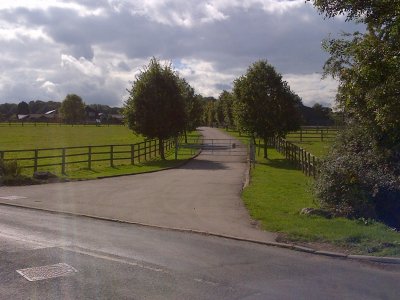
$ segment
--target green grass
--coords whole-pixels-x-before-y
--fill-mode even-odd
[[[300,136],[299,132],[290,133],[286,136],[286,140],[287,140],[301,147],[312,154],[317,157],[322,158],[327,154],[333,142],[337,132],[333,131],[328,133],[322,141],[321,138],[321,134],[317,132],[312,132],[312,131],[302,135],[302,140],[300,140]]]
[[[65,147],[91,145],[129,144],[140,142],[144,140],[142,136],[133,134],[133,132],[126,127],[121,125],[99,126],[87,125],[89,126],[79,125],[72,126],[66,125],[59,126],[55,125],[49,126],[0,126],[0,150],[7,150],[30,149],[44,148]]]
[[[135,144],[146,140],[142,136],[133,134],[127,127],[118,125],[104,126],[64,125],[36,126],[0,126],[0,150],[14,150],[85,146],[89,145],[94,146],[102,145]],[[182,147],[179,151],[177,160],[174,159],[174,152],[172,148],[165,162],[156,157],[148,157],[148,161],[144,161],[144,153],[142,149],[142,158],[140,162],[136,159],[135,164],[131,165],[130,159],[117,159],[129,157],[130,146],[116,146],[113,151],[128,151],[128,153],[115,153],[114,157],[116,160],[112,168],[109,161],[99,162],[93,162],[90,171],[87,163],[66,164],[66,175],[61,175],[61,165],[53,166],[39,167],[38,171],[49,171],[63,178],[76,179],[91,179],[99,177],[141,173],[159,170],[179,165],[194,155],[193,151]],[[60,164],[61,157],[51,158],[50,156],[61,156],[61,150],[52,150],[39,151],[39,157],[49,157],[38,160],[39,165],[50,164]],[[66,158],[66,162],[84,161],[88,159],[87,148],[67,149],[67,155],[75,155]],[[30,158],[34,156],[33,150],[15,153],[5,153],[5,159],[24,158]],[[110,147],[93,148],[92,159],[108,159],[110,155],[100,153],[110,151]],[[19,166],[33,166],[33,159],[19,161]],[[33,168],[24,168],[22,174],[32,176]],[[191,132],[188,137],[195,138],[199,136],[199,132]]]
[[[327,243],[350,253],[389,256],[400,256],[400,234],[392,230],[383,224],[377,222],[366,225],[362,221],[339,218],[328,219],[321,217],[300,215],[300,210],[305,207],[317,207],[312,191],[313,179],[305,176],[288,162],[283,156],[273,149],[269,149],[269,161],[262,158],[263,153],[257,157],[257,163],[251,174],[251,185],[244,190],[242,197],[247,208],[253,218],[260,221],[264,229],[282,234],[283,240],[307,244],[322,243]],[[237,135],[236,133],[229,132],[230,134]]]

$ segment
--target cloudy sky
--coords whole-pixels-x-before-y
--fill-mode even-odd
[[[126,98],[126,88],[130,87],[137,73],[153,56],[172,63],[175,69],[203,96],[218,96],[223,89],[230,89],[235,78],[245,73],[248,66],[259,59],[267,59],[288,82],[292,89],[301,96],[306,106],[317,102],[328,104],[333,103],[337,84],[331,79],[321,80],[322,66],[327,57],[321,48],[321,40],[342,31],[353,32],[356,25],[345,23],[343,17],[325,21],[312,6],[302,0],[76,0],[0,0],[0,46],[2,50],[0,57],[0,103],[26,101],[38,99],[60,101],[69,93],[75,93],[81,96],[86,103],[97,103],[120,106]]]

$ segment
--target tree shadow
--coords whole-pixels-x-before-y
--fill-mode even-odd
[[[193,170],[224,170],[229,169],[223,162],[219,162],[210,160],[193,160],[188,163],[180,167],[180,169]]]

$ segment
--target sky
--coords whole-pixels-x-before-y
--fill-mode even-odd
[[[356,25],[345,22],[344,17],[325,20],[310,3],[299,0],[91,0],[0,0],[0,86],[0,103],[17,103],[21,101],[44,100],[62,101],[68,93],[78,94],[88,104],[95,103],[121,107],[127,98],[127,90],[131,87],[136,75],[147,65],[152,56],[164,62],[171,62],[173,66],[195,89],[200,95],[217,97],[223,90],[231,90],[234,79],[244,74],[250,65],[260,59],[267,59],[290,85],[291,89],[303,99],[303,103],[310,106],[318,102],[328,106],[333,105],[337,86],[337,82],[330,78],[322,80],[323,64],[329,56],[322,50],[321,41],[330,35],[335,36],[342,31],[355,32]]]

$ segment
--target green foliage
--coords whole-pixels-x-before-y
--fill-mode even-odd
[[[17,114],[20,115],[28,115],[30,112],[29,105],[24,101],[23,101],[19,103],[17,107]]]
[[[366,24],[366,33],[344,34],[341,39],[333,39],[324,41],[324,47],[331,55],[324,67],[325,73],[339,79],[339,88],[337,98],[338,103],[344,112],[348,126],[355,128],[341,136],[323,166],[316,190],[318,196],[323,204],[347,215],[378,218],[395,227],[400,227],[400,120],[399,90],[400,82],[400,58],[399,54],[400,42],[400,2],[386,0],[372,1],[350,0],[314,0],[314,5],[329,18],[341,14],[347,14],[347,19]]]
[[[311,190],[312,179],[308,178],[274,149],[271,149],[268,161],[257,155],[257,164],[251,174],[251,183],[243,192],[242,197],[251,217],[259,221],[265,230],[277,232],[286,242],[297,241],[309,243],[315,242],[322,243],[329,243],[343,248],[351,253],[381,255],[400,255],[400,234],[381,223],[372,221],[367,218],[354,220],[342,218],[334,218],[328,219],[318,216],[306,216],[299,213],[303,207],[316,207],[315,199]],[[236,132],[229,131],[228,134],[239,136]]]
[[[233,110],[234,98],[233,94],[229,92],[224,90],[220,95],[219,98],[219,106],[221,107],[222,115],[223,120],[222,120],[225,127],[232,127],[235,125],[234,122],[234,112]]]
[[[185,112],[185,131],[194,131],[197,127],[201,125],[202,121],[203,108],[201,102],[201,96],[195,94],[194,90],[184,78],[178,78],[178,82],[181,90],[181,94],[184,102]]]
[[[17,161],[13,160],[9,161],[4,161],[0,159],[0,176],[5,177],[15,177],[20,175],[21,173],[21,169],[18,165]]]
[[[315,184],[315,191],[321,205],[333,211],[338,215],[355,218],[378,219],[394,227],[400,228],[400,158],[392,156],[390,151],[382,151],[376,141],[376,137],[372,136],[370,131],[364,128],[353,125],[340,133],[332,148],[321,167],[321,173]]]
[[[275,71],[274,67],[269,64],[265,60],[261,60],[250,66],[246,74],[235,80],[234,85],[234,93],[238,104],[236,104],[235,113],[239,127],[245,129],[249,134],[261,137],[266,141],[268,137],[279,136],[284,136],[287,132],[298,128],[300,121],[300,117],[298,109],[301,102],[300,98],[292,92],[286,82],[282,80],[282,76]],[[263,155],[267,155],[265,147]]]
[[[82,99],[82,98],[75,94],[68,94],[61,104],[60,111],[61,116],[64,121],[69,124],[75,124],[80,122],[84,120],[85,116],[85,105]]]
[[[152,58],[148,66],[142,70],[135,80],[130,91],[130,95],[124,106],[124,113],[128,127],[136,133],[142,134],[150,139],[157,138],[162,142],[166,139],[172,137],[177,136],[185,130],[185,107],[177,74],[169,65],[162,66],[157,59]],[[160,156],[165,159],[163,150],[161,150]]]
[[[359,123],[373,131],[379,137],[379,144],[387,148],[399,147],[400,133],[400,107],[399,102],[400,70],[400,58],[399,54],[400,42],[400,2],[384,0],[376,1],[342,0],[330,1],[313,1],[318,9],[330,17],[343,13],[347,13],[349,19],[364,23],[368,27],[365,33],[346,34],[340,39],[333,39],[324,41],[324,47],[331,55],[324,68],[326,73],[338,78],[340,83],[339,87],[338,100],[340,106],[347,114],[349,118],[355,119]]]

